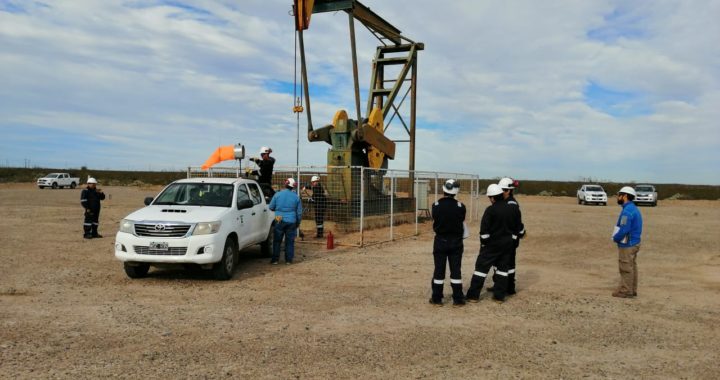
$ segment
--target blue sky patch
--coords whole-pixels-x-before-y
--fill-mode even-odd
[[[18,2],[7,0],[0,0],[0,12],[5,12],[18,14],[21,13],[27,13],[26,9],[21,6]]]
[[[267,80],[263,82],[263,87],[272,92],[286,94],[293,96],[294,92],[293,90],[294,86],[292,82],[275,80]],[[330,87],[310,83],[309,87],[309,91],[311,99],[316,98],[323,99],[327,99],[333,95]],[[296,95],[300,98],[301,94],[304,98],[303,88],[298,81],[297,91]]]
[[[609,88],[604,87],[594,82],[589,82],[584,91],[584,97],[587,104],[594,109],[618,118],[640,116],[652,114],[654,112],[642,93],[636,92],[614,90]]]
[[[634,39],[642,38],[646,36],[646,32],[643,27],[643,18],[624,9],[615,9],[610,13],[605,15],[604,18],[605,23],[600,27],[587,31],[586,36],[590,39],[605,42],[613,42],[621,38]]]
[[[180,1],[174,0],[156,0],[158,1],[144,2],[143,1],[129,2],[125,3],[125,6],[132,8],[140,9],[163,6],[168,7],[175,8],[179,11],[170,15],[169,18],[173,19],[188,20],[194,20],[208,24],[215,25],[225,25],[229,22],[218,17],[211,12],[201,8],[186,4]]]

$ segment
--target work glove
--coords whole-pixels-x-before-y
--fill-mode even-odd
[[[93,212],[89,209],[85,209],[85,214],[88,216],[93,216]]]

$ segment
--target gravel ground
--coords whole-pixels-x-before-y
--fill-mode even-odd
[[[232,281],[217,282],[206,272],[154,268],[147,279],[129,280],[113,255],[113,237],[121,218],[142,205],[142,199],[158,190],[108,186],[101,216],[103,239],[83,240],[79,190],[40,190],[29,184],[1,184],[0,197],[0,378],[104,378],[108,377],[217,378],[651,378],[715,379],[720,377],[720,283],[720,201],[664,201],[656,208],[642,207],[646,231],[639,256],[640,282],[637,299],[618,299],[610,296],[618,280],[616,251],[609,237],[620,208],[616,206],[578,206],[573,198],[519,197],[529,235],[520,248],[518,263],[518,294],[502,305],[490,301],[484,292],[482,302],[461,308],[428,306],[432,271],[431,234],[363,248],[344,248],[328,251],[318,244],[298,244],[299,262],[292,266],[270,266],[256,247],[245,251]],[[466,241],[463,270],[466,287],[480,243],[475,234]]]

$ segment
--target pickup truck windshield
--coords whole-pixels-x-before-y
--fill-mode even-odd
[[[654,188],[650,186],[638,186],[634,189],[638,192],[654,192]]]
[[[172,205],[195,206],[231,207],[233,196],[233,185],[229,184],[188,183],[177,183],[169,186],[159,195],[153,204],[156,205]]]
[[[599,186],[587,186],[586,189],[586,191],[599,192],[603,192],[604,190]]]

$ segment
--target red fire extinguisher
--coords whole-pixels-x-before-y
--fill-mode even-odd
[[[327,237],[327,241],[326,248],[329,249],[334,249],[334,237],[331,230],[330,232],[329,230]]]

